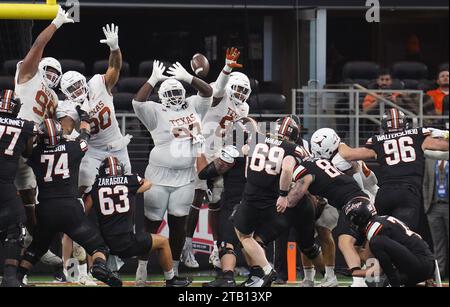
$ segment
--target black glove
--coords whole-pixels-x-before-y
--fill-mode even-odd
[[[75,108],[79,116],[80,120],[80,121],[89,122],[90,118],[88,113],[80,108],[82,107],[78,105],[77,104],[76,108]]]

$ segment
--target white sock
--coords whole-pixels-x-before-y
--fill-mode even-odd
[[[148,262],[147,260],[139,260],[138,262],[138,266],[140,267],[144,267],[146,270]]]
[[[87,268],[87,263],[83,263],[85,264],[80,264],[78,265],[79,275],[82,276],[86,276],[88,275]]]
[[[192,238],[186,237],[185,242],[185,246],[188,246],[192,248]]]
[[[316,273],[315,268],[304,268],[304,270],[305,280],[312,281],[314,281],[315,273]]]
[[[173,267],[174,275],[176,276],[180,275],[178,274],[179,266],[180,261],[173,260]]]
[[[270,273],[272,270],[272,266],[269,264],[264,267],[263,268],[264,274],[266,275],[270,274]]]
[[[325,266],[325,279],[334,279],[335,277],[334,266]]]
[[[170,280],[174,278],[175,274],[173,269],[169,270],[171,271],[165,272],[164,273],[165,280]]]

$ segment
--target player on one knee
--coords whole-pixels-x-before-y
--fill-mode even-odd
[[[237,63],[240,53],[237,48],[232,47],[226,51],[225,65],[216,81],[211,85],[213,89],[213,101],[211,107],[206,114],[202,122],[202,128],[203,134],[206,140],[205,145],[205,155],[209,163],[217,157],[223,145],[223,141],[225,131],[233,121],[248,115],[249,107],[246,102],[251,93],[250,81],[245,74],[238,72],[232,72],[233,69],[242,68],[242,65]],[[191,207],[187,224],[187,236],[185,245],[183,251],[182,258],[186,266],[191,267],[199,267],[192,251],[192,238],[198,221],[199,209],[203,203],[203,199],[206,192],[209,200],[208,221],[212,231],[214,242],[214,248],[209,260],[216,267],[220,267],[220,260],[217,247],[218,223],[220,212],[220,200],[223,189],[223,178],[220,176],[211,181],[209,188],[205,180],[197,180],[196,190],[194,200]]]
[[[433,277],[435,270],[435,258],[428,245],[419,235],[409,229],[402,221],[390,216],[378,216],[376,210],[373,205],[369,202],[363,200],[350,203],[343,207],[343,211],[352,227],[357,231],[363,234],[367,240],[371,252],[379,262],[381,268],[388,278],[390,286],[394,287],[405,286],[414,286]],[[352,272],[361,276],[367,275],[367,270],[360,270]]]
[[[169,238],[173,259],[175,275],[178,275],[178,267],[186,235],[186,221],[194,196],[196,171],[195,170],[195,159],[204,142],[204,138],[201,134],[201,122],[212,102],[212,87],[198,78],[191,75],[178,63],[167,69],[172,78],[163,75],[166,69],[162,63],[155,60],[151,77],[140,89],[133,101],[133,107],[139,119],[151,133],[155,146],[150,153],[149,162],[145,175],[153,184],[152,189],[144,193],[144,208],[146,228],[148,233],[156,233],[160,226],[166,212],[168,212]],[[136,284],[145,285],[147,270],[147,259],[142,259],[139,263],[136,275]],[[162,80],[158,93],[161,103],[147,101],[156,84]],[[186,98],[186,91],[180,81],[188,82],[198,91],[197,95]]]
[[[164,271],[164,275],[166,280],[166,286],[171,287],[182,287],[190,285],[190,281],[184,278],[176,277],[173,269],[172,256],[168,240],[162,236],[154,234],[149,234],[142,232],[135,233],[134,229],[135,211],[135,194],[143,193],[151,188],[151,183],[147,180],[142,178],[137,175],[125,175],[125,170],[124,166],[116,157],[110,156],[104,160],[100,166],[98,175],[94,184],[90,190],[85,202],[86,210],[88,213],[93,208],[98,218],[100,231],[109,248],[112,255],[116,255],[122,258],[128,258],[136,256],[143,256],[148,257],[151,251],[157,251],[159,255],[160,264]]]

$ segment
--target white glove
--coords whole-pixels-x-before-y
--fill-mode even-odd
[[[106,39],[104,39],[100,40],[100,43],[109,45],[111,51],[118,50],[119,48],[119,43],[118,32],[119,28],[113,24],[110,25],[106,25],[106,27],[103,27],[103,31]]]
[[[166,80],[168,77],[164,75],[163,75],[166,69],[166,68],[163,63],[157,60],[156,59],[153,63],[153,67],[152,74],[148,81],[146,82],[148,83],[154,88],[156,84],[160,81]]]
[[[223,148],[222,149],[220,155],[220,159],[225,162],[230,164],[234,163],[234,161],[238,156],[239,158],[239,152],[235,146],[232,145],[228,145]]]
[[[201,154],[205,152],[205,144],[206,140],[204,136],[200,134],[198,134],[192,136],[192,143],[195,154],[197,155]]]
[[[168,69],[168,74],[169,74],[174,78],[180,81],[184,81],[190,84],[191,84],[194,77],[186,71],[186,69],[178,62],[176,62],[173,66]]]
[[[433,128],[426,128],[431,131],[431,136],[434,138],[441,138],[448,139],[449,137],[449,132],[448,130],[444,130]]]
[[[67,13],[58,5],[58,12],[55,18],[52,22],[56,27],[58,30],[63,24],[68,23],[74,23],[74,20],[70,18],[69,19],[69,14]]]

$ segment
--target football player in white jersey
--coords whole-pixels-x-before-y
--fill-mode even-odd
[[[61,90],[66,96],[67,100],[71,101],[75,106],[80,106],[83,111],[87,112],[86,120],[89,121],[91,129],[90,132],[89,149],[84,157],[80,166],[79,185],[81,194],[94,183],[98,168],[103,160],[107,157],[112,155],[117,157],[124,165],[127,174],[131,173],[131,166],[128,155],[127,146],[130,141],[130,136],[123,136],[120,129],[115,114],[115,110],[111,91],[118,81],[122,64],[122,55],[119,46],[118,27],[113,24],[102,28],[106,38],[99,42],[109,45],[110,50],[109,67],[104,75],[98,74],[94,76],[87,83],[85,77],[80,73],[73,71],[66,72],[61,79]]]
[[[43,58],[44,49],[55,33],[64,23],[74,23],[60,6],[56,17],[48,27],[44,29],[36,39],[25,58],[17,64],[17,68],[15,76],[15,96],[21,100],[22,107],[18,116],[23,119],[32,120],[38,125],[46,118],[53,118],[58,100],[57,96],[53,89],[58,86],[62,72],[60,63],[56,59],[49,57]],[[35,218],[34,209],[36,202],[36,180],[32,170],[26,163],[24,159],[19,160],[19,167],[16,178],[15,184],[21,196],[26,210],[28,227],[34,226],[36,221]]]
[[[376,175],[368,168],[364,162],[360,161],[356,162],[346,161],[339,153],[338,148],[341,143],[341,139],[333,129],[327,128],[323,128],[316,131],[311,138],[311,149],[315,157],[330,160],[337,169],[346,174],[353,177],[358,184],[373,202],[378,189]],[[361,260],[355,245],[358,239],[347,233],[343,232],[338,235],[338,245],[349,267],[360,267]],[[353,277],[352,287],[366,287],[364,278],[358,277]],[[342,230],[346,227],[342,226],[344,216],[340,216],[338,229]]]
[[[217,158],[220,153],[223,146],[223,139],[226,130],[229,125],[236,120],[242,117],[247,117],[249,112],[249,107],[246,102],[251,93],[250,81],[245,74],[231,71],[236,68],[242,68],[242,65],[237,63],[240,53],[237,48],[232,47],[226,51],[225,65],[215,83],[212,84],[213,90],[213,103],[202,122],[202,131],[206,140],[205,153],[208,163]],[[208,219],[212,231],[214,243],[214,247],[209,260],[216,267],[220,267],[220,259],[217,244],[218,221],[220,206],[220,199],[223,189],[223,179],[220,177],[213,182],[213,186],[210,191],[205,180],[197,180],[195,194],[189,214],[186,227],[187,231],[187,235],[185,244],[182,255],[182,260],[187,267],[192,268],[200,267],[193,254],[192,239],[198,222],[199,212],[202,205],[204,197],[208,191],[209,204]]]
[[[190,75],[178,62],[168,69],[168,74],[172,75],[172,79],[164,76],[165,66],[158,61],[154,61],[152,74],[150,78],[141,88],[133,101],[133,107],[137,116],[150,132],[155,146],[150,153],[149,164],[146,170],[145,177],[153,183],[153,188],[144,193],[144,209],[147,233],[156,233],[167,211],[168,215],[169,237],[174,263],[174,270],[178,276],[179,261],[186,235],[186,220],[194,195],[196,173],[195,162],[199,145],[204,144],[204,138],[201,134],[201,123],[212,102],[213,88],[198,78]],[[147,259],[139,261],[136,277],[136,286],[144,285],[147,273]],[[158,93],[161,103],[147,101],[149,96],[159,81],[163,81],[159,88]],[[186,82],[198,90],[198,94],[187,98],[185,96],[186,92],[182,84],[178,80]]]

